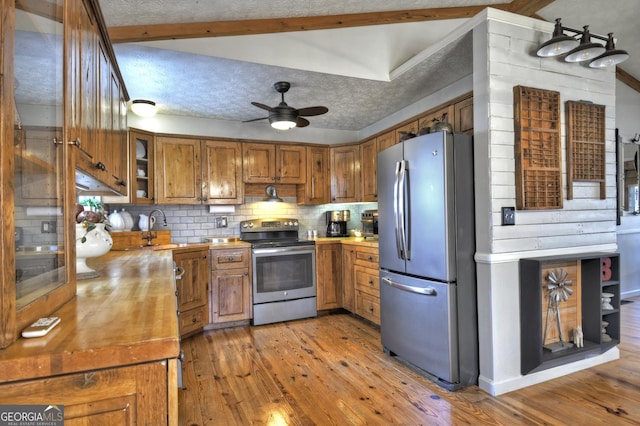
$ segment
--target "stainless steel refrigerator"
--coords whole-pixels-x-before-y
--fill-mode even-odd
[[[473,146],[471,136],[438,132],[410,139],[381,151],[378,155],[378,188],[381,336],[385,352],[396,356],[421,370],[443,387],[453,390],[478,382],[478,345],[475,262],[475,227],[473,161]]]

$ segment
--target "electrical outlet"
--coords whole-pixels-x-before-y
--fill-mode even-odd
[[[515,225],[515,208],[513,207],[502,207],[502,225]]]
[[[42,221],[41,224],[41,233],[56,233],[56,221]]]

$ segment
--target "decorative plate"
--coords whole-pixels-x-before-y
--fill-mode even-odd
[[[146,158],[146,150],[144,145],[139,141],[137,141],[136,144],[136,157],[139,158]]]

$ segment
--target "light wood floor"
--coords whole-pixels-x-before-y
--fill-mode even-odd
[[[184,388],[179,395],[179,416],[181,425],[387,425],[392,424],[415,425],[484,424],[503,425],[587,425],[600,424],[617,425],[640,424],[640,298],[622,306],[622,328],[621,359],[612,362],[497,397],[493,397],[474,386],[455,392],[448,392],[381,351],[379,331],[347,313],[279,324],[218,330],[189,338],[182,343],[186,356],[183,366]]]

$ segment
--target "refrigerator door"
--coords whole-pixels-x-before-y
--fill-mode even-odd
[[[381,271],[380,275],[381,309],[381,339],[385,350],[394,354],[434,376],[449,383],[459,382],[456,312],[456,285],[447,284]]]
[[[391,146],[379,153],[377,158],[378,162],[377,168],[378,184],[378,233],[380,268],[401,272],[405,271],[405,261],[402,256],[402,249],[399,233],[400,229],[399,222],[401,218],[398,203],[400,194],[398,193],[400,180],[398,173],[398,168],[403,159],[403,143]]]
[[[438,132],[411,139],[404,142],[404,157],[408,169],[406,180],[407,190],[406,213],[408,252],[408,258],[406,262],[406,273],[446,282],[456,282],[455,231],[455,208],[453,194],[454,185],[453,148],[453,136],[444,132]]]

